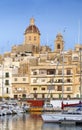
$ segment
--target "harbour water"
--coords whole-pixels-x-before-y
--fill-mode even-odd
[[[42,120],[41,115],[37,114],[39,115],[35,114],[22,114],[18,115],[11,115],[1,116],[0,119],[0,130],[82,130],[82,126],[67,125],[61,125],[53,123],[44,123]]]

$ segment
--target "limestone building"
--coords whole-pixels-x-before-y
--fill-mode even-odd
[[[10,57],[12,60],[11,67],[12,65],[12,77],[10,82],[12,91],[8,91],[13,93],[9,94],[9,96],[16,98],[45,98],[43,99],[50,98],[55,98],[53,99],[59,98],[57,99],[62,98],[62,91],[63,93],[63,97],[66,98],[79,98],[81,94],[81,81],[82,83],[81,74],[81,66],[82,68],[81,60],[82,56],[81,52],[82,46],[81,44],[76,44],[74,50],[64,50],[64,41],[63,37],[61,33],[58,33],[55,39],[54,46],[54,50],[53,52],[49,46],[41,46],[40,39],[41,34],[38,28],[35,24],[34,18],[32,18],[31,17],[29,26],[26,29],[24,33],[24,41],[22,44],[13,46],[10,53],[6,53],[0,59],[1,62],[2,60]]]

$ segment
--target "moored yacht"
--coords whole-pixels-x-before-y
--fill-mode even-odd
[[[44,122],[51,122],[51,123],[55,122],[56,123],[68,122],[72,123],[70,122],[77,123],[82,123],[82,112],[81,114],[75,113],[77,114],[73,113],[75,114],[71,113],[72,114],[64,113],[54,113],[56,114],[52,113],[54,114],[43,114],[41,115]]]

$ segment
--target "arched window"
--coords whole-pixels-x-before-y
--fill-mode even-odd
[[[67,98],[70,99],[72,97],[69,95],[67,95]]]
[[[23,94],[22,97],[25,98],[26,98],[26,94]]]
[[[60,49],[60,44],[58,44],[57,47],[57,49]]]

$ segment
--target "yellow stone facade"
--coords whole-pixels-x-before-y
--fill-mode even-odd
[[[12,87],[13,97],[21,98],[24,96],[27,98],[41,98],[43,99],[50,98],[57,99],[55,98],[61,99],[62,97],[62,89],[63,91],[63,97],[67,99],[70,98],[80,98],[82,89],[81,88],[81,81],[82,83],[81,76],[81,60],[82,56],[81,52],[82,46],[81,44],[76,44],[74,50],[69,50],[65,51],[64,48],[64,41],[63,37],[61,33],[58,33],[53,44],[54,48],[54,50],[53,52],[49,46],[41,46],[40,43],[40,32],[38,28],[36,26],[33,18],[31,18],[30,23],[30,24],[26,29],[24,35],[24,40],[23,44],[15,46],[13,46],[11,51],[10,53],[6,53],[4,54],[4,58],[8,57],[8,54],[10,58],[11,56],[12,62],[12,64],[17,65],[18,62],[19,64],[17,73],[12,74],[12,79],[11,84],[12,82]]]

